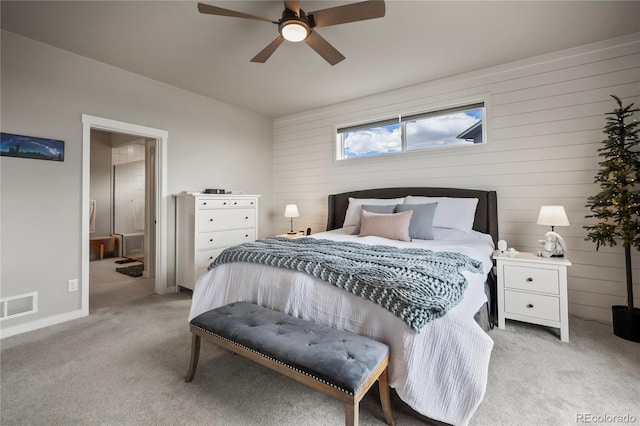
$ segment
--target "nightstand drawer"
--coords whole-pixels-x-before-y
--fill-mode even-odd
[[[559,295],[559,277],[557,269],[546,269],[529,267],[525,267],[509,265],[504,265],[504,284],[505,288],[510,288]]]
[[[506,314],[513,314],[520,315],[552,321],[560,321],[560,299],[556,297],[547,296],[522,292],[517,291],[505,290],[504,294],[505,298],[504,303],[504,309]]]

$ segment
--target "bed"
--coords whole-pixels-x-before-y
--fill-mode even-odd
[[[264,264],[241,262],[218,264],[200,278],[194,290],[189,320],[203,312],[234,301],[246,301],[340,329],[352,331],[384,342],[391,347],[390,385],[401,400],[418,413],[431,419],[455,425],[467,425],[484,397],[493,342],[477,319],[480,314],[491,317],[491,302],[496,297],[487,286],[492,268],[491,256],[498,234],[496,193],[492,191],[421,187],[417,188],[386,188],[348,192],[328,196],[327,231],[312,235],[309,239],[405,248],[424,248],[437,252],[458,253],[475,261],[479,270],[462,272],[466,285],[462,298],[442,316],[427,322],[417,331],[389,310],[307,273]],[[475,209],[466,220],[470,229],[440,228],[436,222],[444,218],[433,217],[433,240],[413,239],[409,241],[393,240],[376,235],[360,236],[352,234],[357,224],[352,223],[356,201],[369,200],[386,200],[379,203],[394,203],[400,199],[422,205],[426,199],[420,197],[440,198],[439,208],[444,212],[444,202],[450,199],[468,203],[474,199]],[[361,212],[363,230],[370,224]],[[376,220],[385,215],[374,215]],[[455,210],[447,216],[455,216]]]

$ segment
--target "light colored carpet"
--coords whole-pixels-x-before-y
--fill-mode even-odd
[[[1,425],[28,425],[343,425],[344,415],[342,403],[204,341],[194,382],[184,383],[190,348],[187,317],[190,304],[189,293],[163,297],[152,295],[126,306],[99,309],[89,317],[1,340]],[[615,338],[609,326],[570,317],[570,344],[562,343],[550,329],[508,321],[506,330],[494,330],[489,333],[495,342],[486,397],[472,420],[471,425],[573,425],[582,423],[578,416],[632,415],[640,425],[640,345]],[[384,425],[382,411],[375,396],[367,396],[361,404],[360,419],[362,425]],[[406,409],[394,403],[394,412],[398,425],[420,425],[426,422],[408,414]]]

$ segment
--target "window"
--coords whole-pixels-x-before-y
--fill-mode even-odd
[[[373,156],[448,147],[467,146],[484,143],[485,139],[484,133],[485,109],[484,102],[480,102],[457,107],[412,114],[355,125],[338,127],[337,132],[338,159],[344,159]]]
[[[372,156],[376,155],[397,153],[402,151],[402,139],[401,124],[399,117],[395,117],[351,126],[339,127],[337,133],[339,150],[338,155],[338,159]]]

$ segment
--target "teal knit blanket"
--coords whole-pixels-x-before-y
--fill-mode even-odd
[[[389,311],[418,331],[428,322],[440,317],[459,302],[467,285],[467,281],[461,272],[466,270],[476,273],[482,272],[481,262],[458,253],[448,252],[436,252],[424,249],[412,248],[403,249],[385,245],[368,245],[352,242],[338,242],[322,239],[272,237],[227,248],[209,265],[209,270],[219,265],[234,262],[245,262],[262,264],[304,272],[377,304]]]

